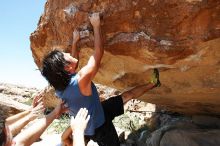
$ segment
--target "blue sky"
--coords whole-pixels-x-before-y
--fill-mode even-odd
[[[6,0],[1,2],[0,9],[0,69],[0,82],[3,82],[17,84],[31,87],[44,88],[47,84],[46,80],[42,77],[35,64],[31,54],[29,37],[32,32],[37,28],[37,24],[40,17],[44,10],[44,5],[47,0]]]

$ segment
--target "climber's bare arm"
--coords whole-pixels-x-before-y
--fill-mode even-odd
[[[95,47],[94,53],[89,59],[88,63],[81,69],[79,73],[80,77],[79,81],[80,85],[81,86],[85,86],[91,88],[91,84],[90,86],[92,80],[95,76],[98,71],[104,51],[102,39],[100,24],[100,18],[98,13],[95,13],[89,18],[91,23],[93,27],[94,33],[94,49]]]
[[[77,59],[79,59],[79,53],[77,47],[77,42],[78,42],[80,38],[79,31],[78,30],[74,30],[73,34],[73,38],[72,47],[70,52],[73,57]]]

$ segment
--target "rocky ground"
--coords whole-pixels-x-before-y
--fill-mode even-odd
[[[116,128],[121,141],[121,146],[190,146],[220,146],[220,141],[219,137],[220,135],[220,119],[217,117],[211,117],[203,115],[198,115],[186,116],[176,113],[171,113],[160,108],[153,104],[148,103],[137,100],[132,100],[125,105],[125,114],[114,119],[114,124]],[[7,116],[15,114],[21,110],[29,107],[28,104],[30,104],[32,97],[40,91],[34,88],[27,88],[19,86],[0,83],[0,104],[5,104],[10,103],[7,108],[5,108],[0,112],[6,111]],[[68,126],[69,120],[68,115],[63,115],[60,119],[56,119],[46,131],[41,138],[44,138],[52,134],[57,134],[61,133]],[[110,96],[119,94],[119,92],[113,89],[107,88],[101,85],[97,85],[102,100],[103,100]]]
[[[5,112],[9,114],[5,116],[7,116],[7,117],[16,113],[20,111],[22,111],[28,109],[30,104],[31,104],[32,100],[32,96],[35,94],[37,94],[40,90],[36,88],[29,88],[21,86],[9,84],[4,83],[0,83],[0,103],[1,105],[5,105],[4,108],[8,110],[5,110]]]
[[[28,102],[28,100],[30,100],[33,95],[40,91],[39,89],[35,88],[29,88],[22,86],[14,85],[12,84],[0,83],[0,96],[5,96],[10,97],[10,99],[23,103]]]

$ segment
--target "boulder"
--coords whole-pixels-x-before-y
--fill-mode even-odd
[[[189,122],[185,122],[181,121],[177,122],[174,122],[173,121],[171,125],[165,125],[159,129],[153,132],[150,136],[146,137],[146,141],[144,144],[142,141],[142,146],[178,146],[208,146],[206,145],[215,146],[219,146],[220,144],[220,140],[219,138],[220,134],[220,130],[218,129],[207,129],[203,127],[199,127]]]
[[[206,145],[215,146],[219,146],[220,142],[219,135],[220,137],[220,130],[215,129],[213,130],[203,130],[199,129],[201,130],[173,130],[168,132],[164,134],[163,138],[161,139],[160,146],[190,146],[208,146]]]
[[[105,54],[102,60],[101,67],[94,81],[101,84],[118,89],[121,91],[148,82],[153,68],[160,68],[162,86],[147,93],[140,98],[141,100],[156,104],[169,110],[189,114],[199,114],[220,115],[220,40],[220,0],[104,0],[100,1],[94,0],[47,0],[44,12],[39,21],[37,29],[30,36],[32,54],[35,62],[40,69],[41,67],[43,58],[47,53],[56,48],[65,51],[71,47],[72,37],[73,30],[77,28],[81,31],[86,31],[90,34],[79,41],[80,55],[80,60],[79,69],[85,64],[93,51],[93,38],[92,28],[89,22],[88,15],[93,12],[100,12],[102,21],[101,25],[104,39]]]

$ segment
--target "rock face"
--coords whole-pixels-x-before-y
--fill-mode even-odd
[[[69,0],[48,0],[45,6],[45,10],[39,21],[37,30],[30,35],[31,47],[35,63],[41,68],[43,56],[53,49],[57,48],[65,51],[66,49],[71,47],[72,37],[72,33],[75,28],[79,28],[81,31],[88,30],[90,35],[84,38],[78,43],[81,50],[80,57],[80,68],[86,63],[93,50],[93,36],[88,18],[89,12],[100,12],[102,16],[102,29],[104,37],[105,52],[99,72],[96,76],[95,82],[122,90],[147,82],[152,69],[156,67],[160,69],[162,86],[142,96],[141,100],[153,103],[173,111],[191,114],[199,113],[212,114],[220,114],[220,16],[220,0],[101,0],[77,0],[73,1]]]

